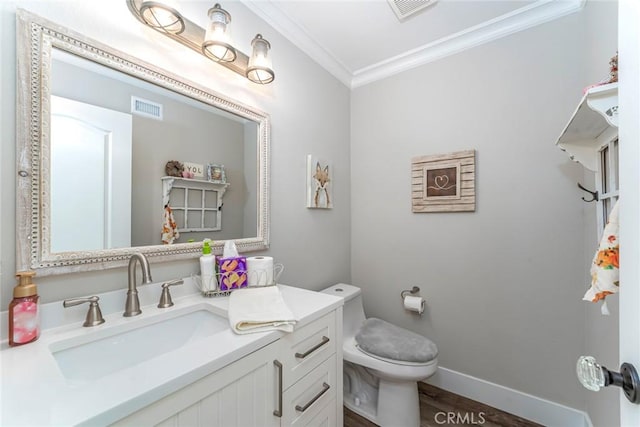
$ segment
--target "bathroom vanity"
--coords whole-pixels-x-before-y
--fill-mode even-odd
[[[342,425],[342,346],[335,344],[342,342],[342,300],[332,296],[287,286],[279,285],[286,303],[299,321],[291,334],[277,331],[238,335],[231,331],[226,318],[228,298],[204,298],[197,293],[174,297],[175,306],[164,309],[156,308],[159,285],[141,286],[142,314],[131,318],[122,317],[121,310],[111,313],[113,303],[125,297],[121,291],[101,295],[106,322],[98,327],[81,327],[87,306],[64,310],[61,303],[43,305],[43,322],[64,324],[44,329],[39,340],[29,345],[2,349],[2,409],[0,425],[170,425],[215,426]]]

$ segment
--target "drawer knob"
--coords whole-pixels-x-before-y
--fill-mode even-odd
[[[315,396],[306,404],[304,406],[296,405],[295,409],[300,412],[304,412],[324,394],[330,389],[330,387],[327,383],[323,382],[323,390],[321,391]]]
[[[327,336],[323,336],[321,342],[310,349],[303,353],[295,353],[295,357],[298,358],[303,359],[305,358],[318,349],[329,342],[330,340]]]

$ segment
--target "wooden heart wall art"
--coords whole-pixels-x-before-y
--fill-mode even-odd
[[[411,177],[412,195],[412,209],[413,213],[436,212],[464,212],[475,211],[475,149],[444,154],[419,156],[412,159]]]

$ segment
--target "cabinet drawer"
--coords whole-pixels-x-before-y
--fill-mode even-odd
[[[334,398],[322,409],[306,423],[305,422],[305,427],[337,427],[337,412],[336,399]]]
[[[333,421],[335,425],[335,420],[336,372],[336,356],[332,355],[303,378],[284,392],[283,397],[283,412],[282,425],[287,426],[305,426],[309,424],[313,425],[313,420],[317,420],[320,413],[324,411],[326,406],[333,401],[334,412]]]
[[[336,344],[336,331],[335,312],[332,312],[296,330],[292,333],[283,337],[282,341],[281,360],[284,366],[283,379],[284,390],[291,386],[335,352]]]

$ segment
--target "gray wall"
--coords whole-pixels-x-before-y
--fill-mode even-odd
[[[440,366],[576,408],[586,409],[586,394],[575,377],[575,360],[586,350],[585,303],[580,300],[587,287],[584,208],[575,183],[583,179],[582,167],[553,145],[582,96],[582,88],[607,75],[609,58],[615,53],[615,44],[589,44],[594,18],[601,8],[615,11],[615,3],[589,3],[585,10],[352,91],[352,283],[362,287],[367,315],[380,317],[429,337],[440,347]],[[410,160],[414,156],[449,152],[476,148],[477,210],[473,213],[411,214],[410,189]],[[402,310],[399,294],[414,285],[420,286],[428,304],[426,314],[420,318]],[[600,26],[615,35],[615,21]],[[601,74],[589,73],[588,64],[597,64]]]
[[[0,225],[2,264],[1,275],[1,306],[6,310],[15,281],[15,78],[15,7],[21,7],[86,35],[243,103],[254,106],[270,114],[272,122],[271,171],[271,247],[262,254],[268,254],[287,267],[279,281],[304,288],[318,289],[340,281],[350,281],[349,90],[239,2],[232,2],[224,6],[234,17],[234,36],[237,44],[245,53],[249,52],[251,40],[258,30],[271,42],[276,79],[274,83],[266,87],[258,86],[143,26],[130,14],[124,1],[113,2],[100,13],[96,13],[94,2],[78,1],[32,1],[0,2],[0,9],[2,97],[0,101],[0,159],[3,183],[0,189]],[[41,300],[47,302],[126,287],[126,268],[96,272],[37,278]],[[322,212],[305,208],[305,164],[307,153],[331,159],[335,164],[334,209]],[[159,264],[151,262],[154,281],[186,276],[199,270],[198,259]],[[204,27],[211,4],[204,2],[185,2],[183,13]]]

